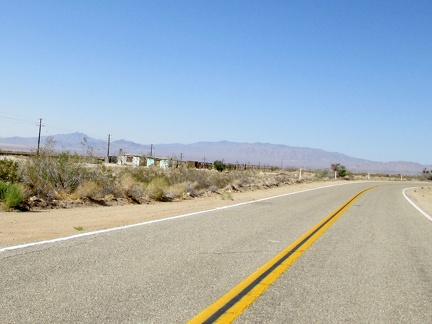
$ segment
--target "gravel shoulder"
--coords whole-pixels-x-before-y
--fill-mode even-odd
[[[432,215],[432,185],[428,185],[430,186],[425,186],[417,188],[413,188],[406,191],[406,194],[412,201],[415,204],[421,209],[429,215]]]
[[[73,235],[82,232],[88,232],[169,217],[231,205],[314,188],[346,183],[346,181],[332,181],[328,182],[305,183],[284,186],[261,190],[241,192],[232,192],[228,195],[219,195],[215,194],[211,196],[173,202],[157,202],[144,205],[133,205],[102,207],[85,207],[70,209],[60,209],[26,212],[0,212],[0,247],[9,246],[38,241]],[[412,189],[407,192],[408,196],[426,212],[432,215],[432,188],[426,187]]]

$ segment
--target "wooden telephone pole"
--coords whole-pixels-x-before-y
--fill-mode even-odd
[[[39,122],[39,126],[38,124],[39,128],[38,139],[37,152],[37,156],[39,156],[40,146],[41,132],[41,128],[45,125],[42,125],[42,120],[40,117]]]
[[[111,136],[112,135],[108,134],[108,140],[107,153],[107,157],[106,162],[109,163],[110,161],[110,146]]]

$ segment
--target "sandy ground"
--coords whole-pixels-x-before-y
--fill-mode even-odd
[[[432,184],[427,185],[429,186],[424,186],[419,188],[411,189],[407,190],[406,193],[407,195],[412,201],[415,204],[425,212],[429,215],[432,216]]]
[[[259,199],[323,186],[335,185],[335,182],[320,183],[306,183],[247,192],[232,192],[228,197],[219,195],[167,203],[154,203],[146,205],[132,205],[108,207],[84,207],[72,209],[62,209],[28,212],[0,212],[0,247],[9,246],[67,236],[76,234],[131,224],[210,209]],[[409,190],[408,195],[423,210],[432,215],[432,187],[425,187]]]

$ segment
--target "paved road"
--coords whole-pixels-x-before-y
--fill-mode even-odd
[[[374,183],[357,183],[312,191],[168,221],[56,243],[42,245],[0,253],[0,323],[46,323],[50,322],[113,323],[184,323],[211,304],[360,190],[369,187]],[[432,323],[432,223],[411,206],[402,196],[402,189],[413,184],[385,184],[365,193],[258,299],[237,319],[236,323],[288,323],[321,322]]]

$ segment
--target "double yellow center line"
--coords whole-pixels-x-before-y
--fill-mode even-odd
[[[303,235],[248,277],[234,288],[188,322],[189,324],[202,323],[230,323],[235,319],[251,304],[292,264],[299,258],[301,254],[305,251],[365,192],[376,187],[371,187],[358,193],[352,197],[327,216]]]

